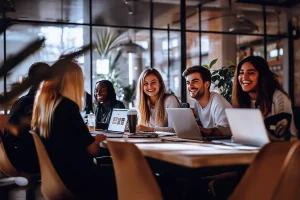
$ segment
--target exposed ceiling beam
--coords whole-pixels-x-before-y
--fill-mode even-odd
[[[288,7],[291,7],[296,5],[300,3],[300,1],[298,0],[236,0],[237,3],[244,3],[255,4],[269,6]]]

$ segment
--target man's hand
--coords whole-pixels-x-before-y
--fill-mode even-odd
[[[198,126],[201,132],[202,136],[220,136],[222,135],[220,130],[217,128],[203,128],[202,126]]]
[[[107,138],[108,137],[102,134],[98,134],[94,136],[95,140],[96,143],[99,144]]]
[[[149,126],[146,126],[139,124],[136,126],[136,130],[139,131],[150,132],[154,132],[154,128]]]

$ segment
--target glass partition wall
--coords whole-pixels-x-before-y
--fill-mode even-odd
[[[188,97],[181,72],[187,67],[201,64],[208,64],[215,59],[219,59],[212,69],[217,69],[230,64],[237,64],[243,57],[251,55],[258,55],[266,58],[270,64],[271,70],[277,73],[283,86],[294,97],[293,85],[295,80],[289,74],[294,71],[293,58],[288,52],[293,51],[289,41],[293,40],[287,25],[290,19],[286,8],[232,2],[219,0],[211,1],[203,5],[198,1],[186,1],[182,0],[166,1],[96,0],[60,1],[30,1],[31,8],[24,0],[14,0],[14,11],[6,11],[1,15],[6,19],[0,21],[11,24],[0,36],[0,62],[4,63],[5,59],[17,53],[31,41],[39,37],[45,37],[46,41],[44,46],[21,63],[5,78],[0,79],[0,91],[9,90],[26,76],[29,66],[35,62],[46,62],[51,65],[62,55],[73,51],[77,48],[93,42],[99,48],[106,39],[105,35],[116,36],[116,39],[107,51],[96,48],[77,59],[83,70],[85,78],[85,90],[92,94],[96,81],[103,79],[110,79],[114,84],[118,98],[126,103],[134,103],[133,99],[136,83],[141,72],[148,67],[156,68],[162,75],[168,91],[178,96],[181,101],[193,101]],[[253,22],[252,27],[242,27],[241,20]],[[181,28],[185,24],[185,30]]]

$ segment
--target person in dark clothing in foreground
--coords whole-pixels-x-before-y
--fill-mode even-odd
[[[85,91],[85,98],[86,102],[85,107],[86,114],[93,113],[93,102],[92,97],[89,93]]]
[[[9,159],[15,168],[21,171],[29,173],[39,173],[39,168],[37,156],[32,136],[29,134],[30,126],[30,122],[32,117],[32,113],[35,95],[39,85],[35,83],[30,89],[28,93],[20,98],[13,104],[12,108],[8,117],[7,124],[4,131],[4,141],[3,143],[7,153]],[[41,73],[49,69],[49,65],[47,63],[39,62],[33,64],[30,68],[28,74],[28,78],[36,78]]]
[[[93,157],[97,156],[100,150],[99,143],[107,138],[101,134],[92,137],[79,112],[83,110],[84,82],[81,68],[77,63],[65,60],[63,66],[61,66],[62,70],[61,74],[50,80],[42,82],[39,90],[36,95],[31,125],[33,131],[40,135],[54,167],[62,181],[73,194],[81,199],[93,199],[100,196],[104,199],[116,199],[116,189],[113,168],[104,171],[96,166],[93,161]]]

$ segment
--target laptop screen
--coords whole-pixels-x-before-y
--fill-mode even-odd
[[[269,142],[269,138],[266,130],[264,122],[263,117],[260,110],[258,109],[236,108],[227,108],[225,110],[232,134],[234,138],[234,143],[236,143],[254,146],[262,146]]]
[[[109,131],[119,131],[123,132],[125,129],[125,128],[127,121],[127,109],[113,109],[113,110],[110,121],[108,128]]]

